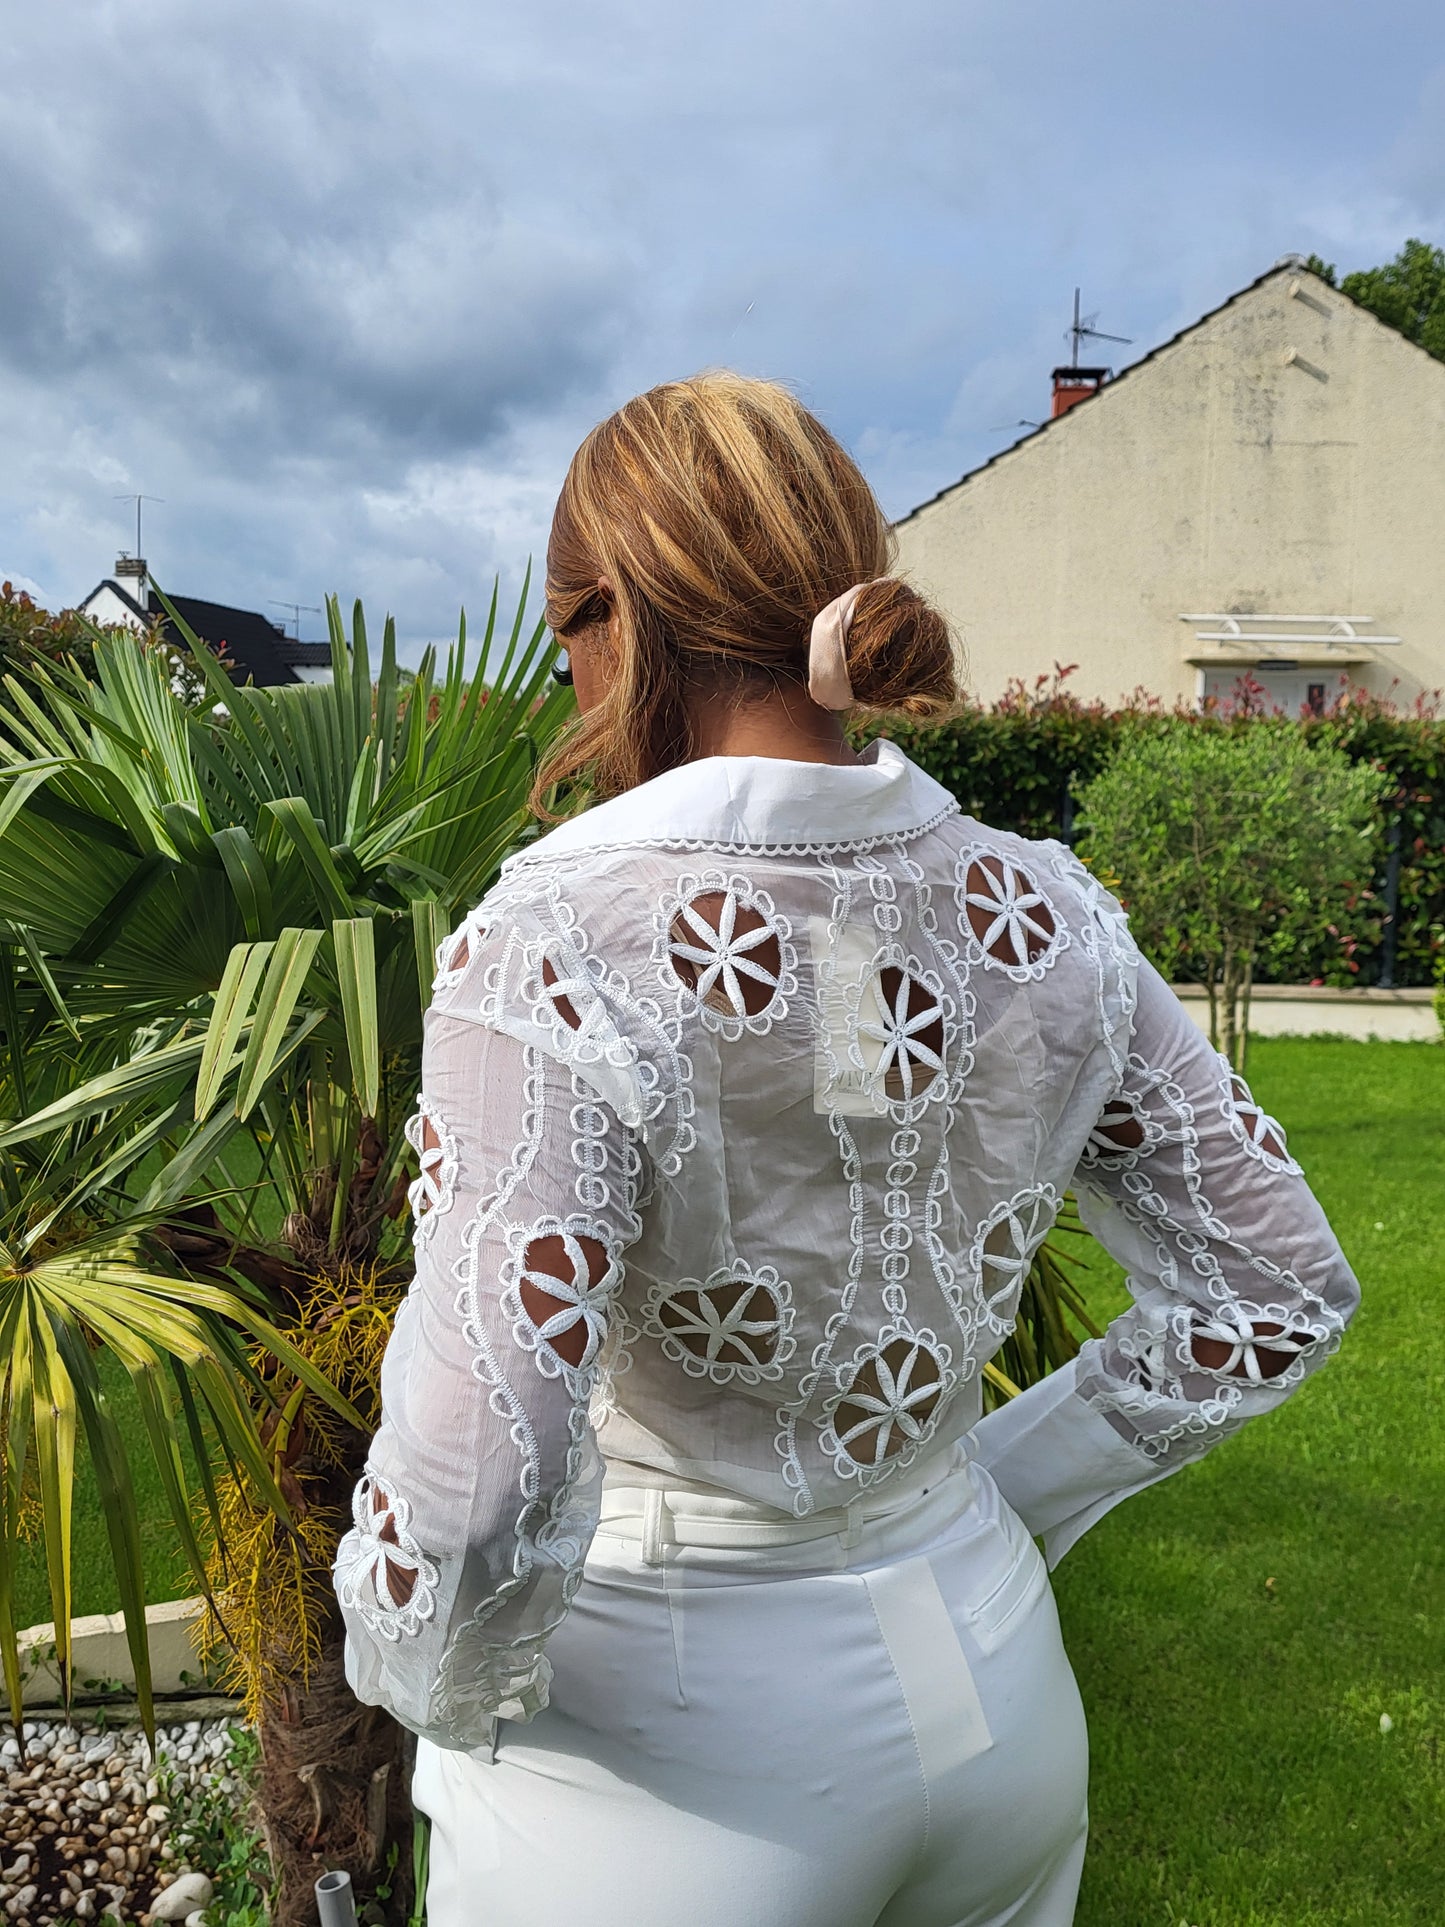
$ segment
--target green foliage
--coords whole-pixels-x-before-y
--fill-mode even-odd
[[[406,1927],[426,1927],[426,1912],[425,1899],[429,1873],[430,1821],[418,1808],[414,1813],[412,1846],[413,1906]]]
[[[141,1533],[131,1459],[97,1360],[115,1359],[134,1386],[178,1541],[202,1587],[206,1584],[182,1442],[201,1472],[209,1535],[220,1534],[219,1484],[240,1482],[297,1557],[309,1528],[294,1412],[309,1392],[313,1435],[337,1417],[354,1440],[371,1425],[297,1345],[318,1276],[326,1286],[357,1264],[373,1271],[404,1245],[403,1119],[416,1087],[430,961],[419,939],[450,927],[530,823],[524,802],[541,740],[565,718],[571,698],[549,681],[550,656],[519,610],[489,683],[467,676],[464,635],[438,684],[431,655],[403,685],[388,623],[374,684],[360,607],[348,641],[332,603],[333,683],[240,689],[188,631],[207,704],[194,706],[144,637],[86,629],[95,671],[35,656],[3,679],[0,784],[0,1648],[13,1706],[18,1702],[12,1584],[19,1541],[42,1529],[60,1662],[68,1664],[73,1494],[78,1450],[86,1449],[97,1477],[144,1714],[150,1719]]]
[[[171,1809],[166,1854],[180,1868],[208,1875],[215,1891],[203,1914],[210,1927],[266,1927],[269,1920],[270,1865],[257,1812],[260,1748],[255,1735],[249,1728],[231,1728],[226,1757],[200,1782],[163,1759],[156,1770],[163,1802]],[[228,1779],[239,1782],[240,1791],[228,1790],[223,1783]]]
[[[1166,976],[1194,973],[1210,988],[1211,1038],[1242,1069],[1247,1030],[1249,992],[1260,947],[1270,934],[1331,919],[1374,868],[1377,810],[1386,779],[1330,745],[1309,743],[1294,724],[1283,721],[1232,732],[1201,730],[1181,721],[1161,730],[1133,733],[1080,799],[1089,856],[1119,876],[1136,938]]]
[[[22,675],[38,665],[72,665],[88,677],[95,674],[95,643],[106,636],[138,634],[125,625],[98,626],[73,609],[52,613],[38,606],[28,594],[7,581],[0,582],[0,675],[12,671]],[[153,622],[143,635],[143,645],[163,662],[178,692],[194,702],[205,686],[185,653],[165,637],[159,624]],[[4,715],[0,711],[0,729],[4,728]]]
[[[52,614],[39,606],[27,592],[17,591],[9,580],[0,583],[0,669],[24,668],[37,661],[61,662],[69,658],[87,670],[93,667],[94,627],[75,611]]]
[[[1437,358],[1445,359],[1445,252],[1415,237],[1406,241],[1398,256],[1384,266],[1348,273],[1340,284],[1341,291]]]
[[[1305,262],[1307,269],[1341,291],[1437,358],[1445,359],[1445,251],[1411,237],[1393,260],[1377,268],[1353,271],[1338,281],[1336,267],[1312,253]]]
[[[895,722],[868,725],[857,734],[860,742],[880,733],[891,738],[958,799],[965,812],[991,824],[1034,838],[1058,835],[1072,811],[1072,796],[1110,761],[1130,720],[1161,713],[1159,705],[1141,697],[1134,710],[1112,711],[1101,703],[1084,702],[1066,688],[1070,665],[1028,686],[1017,681],[992,708],[969,704],[956,719],[931,729]]]
[[[1379,866],[1326,918],[1311,917],[1283,924],[1266,938],[1256,965],[1258,982],[1372,984],[1379,980],[1384,952],[1385,855],[1392,825],[1399,823],[1399,863],[1394,982],[1400,986],[1430,984],[1445,929],[1445,722],[1427,702],[1404,714],[1382,697],[1346,687],[1324,716],[1304,716],[1294,723],[1305,742],[1333,745],[1355,762],[1385,771]],[[1259,686],[1243,678],[1232,716],[1182,709],[1172,712],[1143,695],[1118,710],[1082,701],[1068,690],[1066,668],[1027,687],[1019,682],[991,709],[971,704],[957,720],[928,730],[890,723],[861,730],[856,740],[887,733],[979,819],[1030,837],[1072,837],[1077,796],[1131,736],[1178,725],[1225,734],[1278,727],[1280,717],[1266,713]]]
[[[1399,861],[1394,983],[1401,986],[1430,984],[1445,938],[1445,723],[1427,704],[1401,714],[1386,700],[1361,692],[1352,692],[1325,717],[1305,719],[1299,726],[1306,742],[1332,744],[1353,761],[1384,774],[1379,865],[1368,887],[1352,895],[1330,920],[1316,917],[1282,927],[1266,958],[1262,981],[1321,981],[1336,985],[1378,983],[1384,950],[1384,872],[1391,838],[1398,838]]]

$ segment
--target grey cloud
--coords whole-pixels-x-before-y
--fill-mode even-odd
[[[151,101],[170,100],[163,156],[156,130],[136,132],[134,100],[121,89],[97,89],[92,111],[79,119],[34,92],[0,126],[0,158],[10,189],[0,210],[0,353],[31,380],[66,380],[103,408],[105,386],[223,453],[329,445],[352,456],[390,443],[393,455],[483,446],[513,416],[563,397],[605,365],[629,305],[618,262],[565,222],[517,219],[498,183],[462,169],[454,141],[424,142],[425,121],[404,122],[375,75],[347,75],[304,108],[289,85],[282,113],[269,90],[288,77],[240,58],[252,36],[284,38],[291,13],[232,15],[241,77],[227,83],[215,16],[200,44],[141,41]]]
[[[54,0],[11,13],[8,105],[0,129],[0,369],[11,457],[0,477],[0,564],[77,595],[100,573],[125,519],[110,497],[127,486],[166,496],[146,545],[175,588],[254,603],[337,587],[395,607],[408,635],[438,635],[539,548],[566,455],[594,419],[648,383],[720,361],[792,380],[862,454],[889,510],[902,511],[1008,440],[1010,421],[1041,412],[1075,280],[1137,354],[1297,245],[1355,260],[1445,220],[1445,186],[1430,133],[1442,84],[1431,3],[1401,0],[1323,15],[1300,0],[1221,0],[1207,10],[1101,0],[1079,34],[1049,0],[737,0],[725,9],[692,0],[531,0],[527,7],[363,0],[131,0],[125,10]]]

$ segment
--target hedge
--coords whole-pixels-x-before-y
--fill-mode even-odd
[[[1445,718],[1427,701],[1406,712],[1370,692],[1345,688],[1323,715],[1304,715],[1293,723],[1311,740],[1334,743],[1353,759],[1375,764],[1394,780],[1382,828],[1382,868],[1366,880],[1342,924],[1280,933],[1259,966],[1259,982],[1295,983],[1426,986],[1434,982],[1435,960],[1445,949]],[[1126,731],[1187,727],[1230,731],[1282,725],[1257,682],[1242,677],[1229,714],[1216,707],[1170,709],[1144,696],[1117,710],[1079,699],[1065,687],[1066,670],[1028,685],[1018,682],[992,707],[972,705],[944,725],[925,729],[892,720],[860,728],[858,741],[885,734],[956,796],[968,815],[1028,837],[1058,837],[1087,853],[1087,837],[1074,819],[1078,793],[1109,762]],[[1391,961],[1387,909],[1392,886],[1398,901]]]

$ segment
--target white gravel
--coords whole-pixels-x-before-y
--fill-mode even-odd
[[[58,1922],[120,1920],[146,1927],[155,1897],[189,1869],[166,1851],[170,1816],[145,1737],[139,1727],[98,1728],[39,1718],[24,1723],[25,1757],[10,1730],[0,1742],[0,1920],[38,1927]],[[219,1778],[223,1790],[241,1800],[246,1792],[234,1775],[220,1773],[235,1720],[214,1718],[164,1725],[157,1728],[158,1755],[192,1783]]]

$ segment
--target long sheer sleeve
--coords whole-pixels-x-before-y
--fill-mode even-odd
[[[588,1408],[607,1359],[609,1308],[622,1279],[622,1253],[640,1230],[636,1210],[643,1159],[638,1136],[575,1070],[541,1045],[504,1032],[487,1016],[485,934],[475,921],[454,939],[426,1023],[422,1094],[408,1131],[422,1166],[415,1186],[415,1280],[399,1312],[381,1367],[382,1415],[335,1565],[335,1584],[346,1626],[346,1676],[357,1695],[443,1746],[465,1749],[487,1743],[495,1715],[524,1721],[546,1704],[550,1673],[544,1645],[570,1604],[597,1521],[602,1473]]]
[[[1051,1569],[1087,1528],[1119,1501],[1203,1455],[1251,1418],[1276,1409],[1335,1351],[1360,1299],[1359,1285],[1278,1126],[1255,1102],[1246,1084],[1207,1042],[1156,970],[1140,961],[1132,1037],[1121,1085],[1097,1118],[1073,1181],[1084,1222],[1126,1272],[1133,1303],[1068,1364],[982,1419],[973,1431],[976,1452],[1033,1533],[1041,1534]]]

